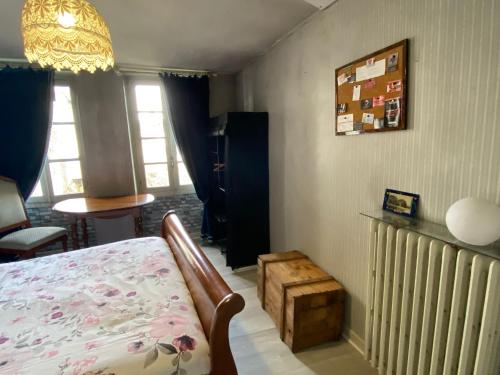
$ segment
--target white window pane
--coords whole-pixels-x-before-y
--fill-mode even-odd
[[[176,148],[176,158],[177,158],[176,160],[180,162],[183,162],[182,156],[178,147],[177,145]]]
[[[65,86],[57,85],[54,87],[55,101],[61,102],[65,102],[70,103],[71,101],[71,95],[69,86]]]
[[[167,162],[166,148],[165,139],[147,139],[142,141],[142,147],[144,163],[150,163]]]
[[[49,163],[50,173],[54,195],[61,195],[81,193],[83,192],[83,186],[81,169],[79,161],[70,161],[68,162],[53,162]]]
[[[49,145],[49,149],[48,154],[49,160],[60,159],[75,159],[79,158],[79,152],[75,126],[73,125],[52,125],[51,130]]]
[[[158,137],[164,137],[163,117],[163,113],[154,113],[144,112],[142,113],[138,113],[139,120],[140,126],[141,137],[145,138]]]
[[[151,165],[145,165],[146,181],[147,187],[150,188],[161,187],[165,187],[169,186],[168,165],[166,164],[155,164]]]
[[[30,198],[37,197],[43,197],[43,191],[40,180],[38,182],[35,186],[35,187],[30,196]]]
[[[181,163],[178,163],[179,183],[181,185],[192,185],[192,181],[189,175],[185,165],[183,162],[179,162]]]
[[[137,107],[137,111],[162,111],[161,91],[159,85],[136,85],[135,88]]]
[[[63,122],[70,123],[74,122],[73,108],[71,102],[71,96],[69,87],[65,86],[54,86],[55,94],[55,100],[53,103],[53,112],[52,121],[59,123]]]

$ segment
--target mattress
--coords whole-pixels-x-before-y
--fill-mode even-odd
[[[151,237],[131,240],[14,263],[0,265],[0,374],[135,375],[139,374],[162,375],[208,374],[210,369],[208,344],[187,287],[166,242],[161,238]]]

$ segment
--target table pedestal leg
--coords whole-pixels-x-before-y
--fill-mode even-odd
[[[135,233],[136,237],[142,237],[143,235],[143,220],[142,215],[141,215],[134,217],[135,227]]]
[[[82,235],[85,248],[88,248],[89,246],[89,242],[87,226],[86,218],[81,218],[81,223]]]
[[[73,247],[74,250],[78,250],[80,248],[79,246],[78,229],[77,224],[77,220],[75,220],[75,221],[71,223],[71,235]]]

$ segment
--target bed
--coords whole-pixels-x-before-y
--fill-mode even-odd
[[[141,238],[14,263],[0,265],[0,374],[134,375],[138,374],[163,375],[227,375],[238,374],[229,344],[228,331],[230,319],[244,308],[244,300],[239,294],[233,293],[198,246],[190,239],[175,213],[169,211],[162,220],[162,237]]]

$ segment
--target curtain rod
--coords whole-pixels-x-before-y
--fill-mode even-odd
[[[216,73],[205,70],[184,69],[176,68],[159,67],[127,64],[116,64],[113,70],[117,73],[153,74],[169,73],[184,76],[216,76]],[[21,66],[32,66],[39,67],[39,65],[35,63],[29,63],[27,59],[11,58],[4,58],[0,57],[0,67],[4,67],[8,65]]]
[[[211,76],[213,75],[217,75],[216,73],[204,70],[173,68],[156,67],[139,65],[125,64],[118,64],[115,68],[116,71],[124,73],[137,73],[154,74],[169,73],[181,75],[207,75]]]
[[[26,59],[12,58],[6,58],[0,57],[0,62],[3,63],[29,63]]]
[[[22,66],[39,65],[37,64],[33,64],[29,63],[26,59],[8,58],[4,58],[0,57],[0,66],[14,65],[15,66]]]

